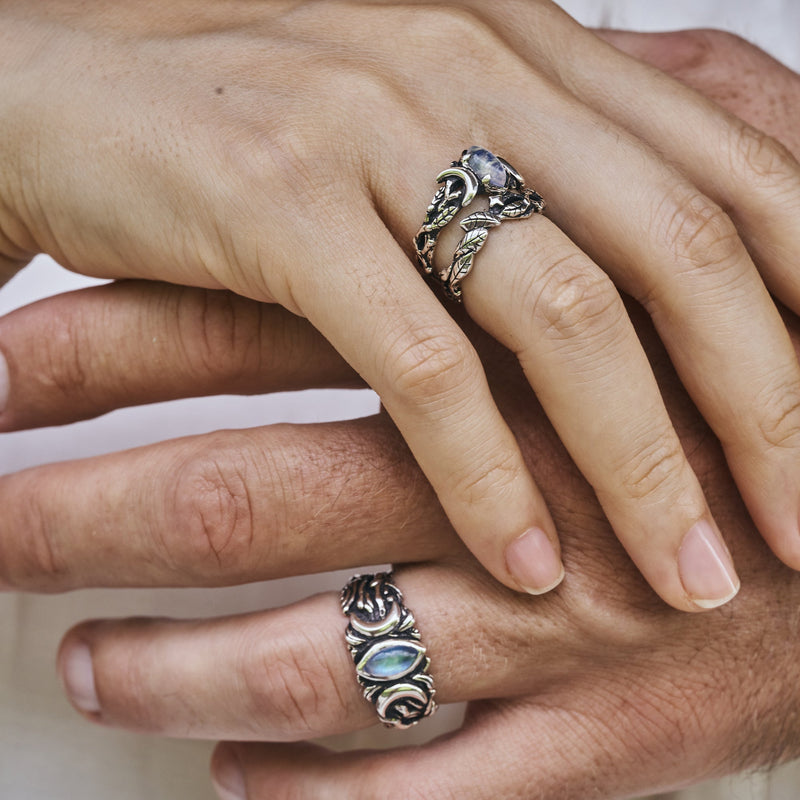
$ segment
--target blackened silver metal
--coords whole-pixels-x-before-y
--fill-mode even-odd
[[[424,222],[414,240],[417,257],[422,270],[441,285],[447,297],[460,302],[462,297],[461,283],[471,271],[475,255],[485,244],[490,229],[509,219],[521,219],[543,211],[545,207],[544,199],[532,189],[526,188],[522,177],[508,162],[482,148],[472,147],[463,151],[461,158],[437,176],[437,182],[442,184],[428,208]],[[481,193],[489,197],[488,209],[475,212],[461,220],[460,225],[465,233],[455,251],[450,264],[446,269],[437,272],[433,263],[434,253],[439,233]]]
[[[409,728],[436,711],[434,681],[429,673],[430,660],[422,643],[412,612],[404,606],[402,593],[392,581],[392,573],[381,573],[354,576],[343,589],[341,595],[342,610],[350,619],[345,635],[347,645],[356,666],[356,674],[366,699],[374,704],[380,720],[388,727]]]

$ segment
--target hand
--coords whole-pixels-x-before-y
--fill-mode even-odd
[[[429,646],[441,701],[474,700],[464,731],[425,750],[329,757],[312,746],[236,746],[235,757],[246,769],[250,799],[293,797],[385,798],[387,785],[401,796],[570,798],[630,796],[796,755],[797,657],[794,629],[800,582],[761,545],[735,492],[716,444],[683,395],[647,328],[641,328],[680,434],[743,566],[743,590],[732,609],[701,617],[681,615],[662,606],[630,569],[623,551],[614,545],[596,502],[540,414],[532,414],[529,391],[507,355],[487,342],[480,344],[505,415],[511,422],[563,530],[568,577],[554,595],[530,600],[501,588],[466,558],[401,441],[385,418],[321,426],[292,426],[206,436],[103,459],[103,484],[86,461],[27,473],[16,486],[19,503],[7,509],[13,517],[33,499],[51,539],[30,535],[30,551],[19,541],[17,556],[56,552],[55,571],[37,574],[39,588],[117,583],[221,583],[389,560],[426,562],[400,569],[397,577]],[[136,620],[92,623],[71,632],[59,658],[75,703],[96,721],[162,735],[290,740],[360,728],[374,722],[373,710],[361,698],[341,636],[345,624],[335,595],[326,594],[289,608],[239,618],[186,622]],[[185,477],[188,464],[208,464],[196,486],[204,493],[204,526],[171,508],[172,500],[188,499],[192,484],[167,482],[170,468]],[[74,298],[84,321],[109,304],[90,291]],[[48,303],[17,316],[20,324],[45,319]],[[131,513],[131,498],[147,497],[153,512]],[[72,501],[91,509],[91,517],[70,518]],[[54,490],[72,476],[70,500]],[[217,756],[217,769],[233,756],[224,748]],[[306,354],[295,344],[287,367]],[[284,367],[273,361],[273,386]]]
[[[726,474],[718,447],[682,395],[650,333],[642,329],[679,431],[721,520],[731,529],[734,553],[745,566],[743,591],[731,609],[702,617],[681,615],[660,604],[614,544],[590,491],[531,402],[529,391],[507,352],[479,341],[502,405],[563,528],[569,577],[554,595],[531,600],[503,590],[468,561],[401,440],[385,418],[322,426],[288,426],[197,437],[88,462],[54,465],[6,479],[3,518],[19,522],[1,538],[0,562],[17,583],[46,590],[93,585],[217,584],[386,560],[426,562],[400,571],[398,579],[429,646],[441,701],[475,699],[465,731],[424,751],[328,758],[314,748],[254,745],[234,751],[247,770],[251,799],[294,797],[384,798],[387,784],[400,793],[450,797],[584,798],[592,791],[605,798],[674,785],[795,755],[797,659],[792,608],[798,607],[799,581],[761,546]],[[341,638],[345,621],[330,593],[289,609],[213,622],[139,621],[92,623],[71,633],[62,649],[61,664],[77,704],[97,721],[161,734],[285,740],[362,727],[375,720],[360,694]],[[202,374],[207,391],[219,391],[235,372],[240,386],[303,385],[296,365],[313,363],[335,383],[347,383],[351,373],[305,323],[281,311],[211,292],[126,283],[46,301],[3,320],[2,341],[21,344],[57,327],[90,336],[82,342],[48,334],[30,367],[29,397],[79,398],[85,413],[93,396],[110,408],[111,394],[160,397],[163,376],[191,387]],[[152,360],[117,346],[122,334],[147,329],[161,343]],[[128,383],[116,384],[102,367],[113,355]],[[182,341],[163,325],[179,307]],[[285,359],[268,344],[286,341]],[[134,365],[145,364],[153,371],[141,376]],[[221,750],[216,763],[220,767],[231,751]]]
[[[79,8],[53,0],[35,4],[7,3],[2,10],[1,246],[6,270],[42,250],[82,273],[121,278],[142,277],[234,292],[280,305],[309,320],[380,395],[465,543],[494,576],[512,588],[542,593],[563,576],[554,526],[520,449],[492,399],[477,353],[410,264],[410,243],[433,192],[433,177],[466,143],[488,143],[535,181],[549,201],[550,216],[502,226],[492,235],[464,289],[466,311],[517,354],[542,405],[633,559],[659,594],[678,609],[700,610],[724,603],[739,587],[735,570],[661,399],[652,372],[612,280],[647,307],[686,387],[719,438],[756,526],[783,561],[800,568],[800,370],[782,322],[762,280],[790,307],[800,310],[800,286],[794,266],[800,170],[785,149],[681,86],[605,45],[548,2],[462,2],[446,5],[307,3],[138,3],[135,7],[94,0]],[[13,363],[5,430],[24,422],[19,375]]]
[[[528,600],[494,585],[466,556],[396,433],[384,418],[321,426],[288,426],[200,437],[100,459],[32,470],[2,481],[4,519],[23,519],[29,536],[0,535],[0,569],[18,585],[45,590],[89,585],[223,583],[387,560],[425,562],[399,569],[399,579],[429,647],[442,701],[473,699],[464,730],[423,750],[329,756],[310,745],[224,745],[215,758],[218,781],[230,780],[230,766],[243,768],[250,800],[290,796],[366,798],[397,796],[569,798],[630,796],[797,756],[797,691],[796,614],[800,582],[761,547],[726,471],[720,450],[684,395],[644,320],[636,320],[682,440],[744,567],[744,589],[733,607],[705,617],[684,617],[659,605],[613,545],[598,505],[543,418],[508,354],[476,335],[500,403],[563,530],[569,578],[553,596]],[[59,660],[75,703],[97,721],[174,735],[287,740],[369,725],[374,713],[361,697],[341,637],[345,623],[334,596],[324,595],[282,610],[210,622],[137,621],[90,623],[69,634]],[[29,368],[17,374],[14,413],[29,424],[63,421],[121,405],[234,386],[240,391],[356,382],[353,373],[303,320],[223,293],[125,282],[49,300],[13,314],[0,323],[0,344]],[[752,51],[724,37],[709,42],[731,54],[729,81],[742,82],[735,70]],[[756,81],[765,91],[784,75],[767,62]],[[798,78],[780,90],[791,98],[800,94]],[[147,498],[142,511],[131,514],[131,498]],[[800,342],[798,323],[790,317],[793,338]],[[65,413],[64,397],[77,402]]]

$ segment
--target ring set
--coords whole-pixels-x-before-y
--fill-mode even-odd
[[[473,146],[463,151],[461,158],[437,176],[437,182],[442,184],[428,208],[424,222],[413,242],[419,263],[425,274],[438,281],[448,298],[461,301],[461,283],[471,271],[475,255],[484,245],[491,229],[510,219],[522,219],[543,211],[546,203],[538,193],[525,187],[523,178],[508,162],[484,148]],[[480,194],[488,195],[488,209],[473,212],[460,221],[460,226],[465,232],[454,253],[450,265],[442,271],[436,271],[433,260],[437,240],[442,230]]]
[[[390,572],[353,576],[341,592],[341,608],[349,619],[345,639],[356,668],[356,676],[366,699],[373,703],[380,720],[388,727],[405,728],[413,726],[436,710],[434,681],[429,673],[430,662],[412,613],[404,604],[403,597]],[[461,158],[437,176],[440,187],[428,208],[424,222],[414,240],[418,261],[425,274],[439,282],[447,298],[461,301],[461,283],[471,271],[476,253],[484,246],[490,230],[507,220],[522,219],[543,211],[546,203],[538,193],[525,187],[523,178],[509,163],[484,148],[473,146],[463,151]],[[442,230],[480,194],[488,196],[488,208],[471,213],[459,222],[464,232],[447,269],[436,271],[433,261],[437,241]]]

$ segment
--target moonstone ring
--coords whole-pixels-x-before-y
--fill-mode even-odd
[[[417,257],[423,271],[440,283],[447,297],[461,301],[461,283],[471,271],[475,255],[485,244],[490,229],[509,219],[521,219],[543,211],[545,204],[543,198],[532,189],[526,188],[522,177],[508,162],[484,148],[473,146],[463,151],[461,158],[437,176],[437,182],[442,184],[428,208],[424,222],[414,241]],[[456,249],[449,267],[438,272],[432,263],[438,235],[479,193],[489,197],[488,209],[474,212],[461,220],[460,226],[466,232]]]
[[[341,601],[343,612],[350,620],[344,636],[356,667],[357,678],[366,699],[374,704],[380,720],[388,727],[408,728],[436,711],[434,680],[428,673],[430,661],[422,644],[412,612],[404,606],[402,594],[392,581],[392,573],[355,575],[342,590]]]

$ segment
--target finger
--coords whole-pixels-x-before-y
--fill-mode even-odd
[[[324,797],[328,800],[369,800],[401,797],[491,800],[498,797],[531,800],[583,800],[588,797],[632,797],[686,784],[687,776],[708,776],[708,764],[714,756],[701,747],[686,753],[685,742],[670,733],[679,727],[661,721],[658,710],[622,716],[623,700],[617,694],[577,687],[568,705],[547,695],[475,705],[462,729],[423,746],[335,753],[313,744],[266,744],[222,743],[212,756],[212,779],[221,800],[281,800]],[[682,757],[665,764],[664,753],[680,752]]]
[[[91,459],[47,465],[0,478],[0,584],[22,590],[55,591],[92,586],[222,585],[369,564],[437,557],[456,548],[457,541],[428,484],[422,478],[393,427],[383,417],[350,422],[313,425],[285,425],[196,436]]]
[[[796,159],[800,153],[800,140],[791,113],[786,111],[792,107],[792,102],[785,103],[784,99],[797,97],[800,79],[796,73],[753,44],[737,36],[721,30],[689,30],[659,33],[637,33],[626,31],[603,29],[594,32],[618,49],[666,72],[712,100],[739,118],[770,135],[789,148]]]
[[[371,800],[395,797],[448,798],[463,800],[491,800],[498,797],[531,800],[582,800],[588,796],[607,797],[635,796],[651,787],[669,785],[662,773],[657,776],[663,783],[648,783],[654,779],[641,765],[652,759],[641,747],[642,739],[650,743],[654,735],[635,736],[629,725],[622,736],[594,712],[605,705],[586,692],[575,692],[591,710],[582,714],[561,711],[537,697],[481,704],[463,729],[422,747],[333,752],[314,744],[270,744],[222,743],[212,755],[212,779],[221,800],[277,800],[324,797],[328,800]],[[618,718],[618,709],[608,708],[609,719]]]
[[[4,286],[18,272],[22,269],[27,261],[27,259],[21,260],[10,258],[0,255],[0,287]],[[0,236],[2,236],[2,232],[0,232]]]
[[[520,591],[543,593],[555,587],[564,575],[554,525],[514,437],[495,405],[480,361],[471,343],[430,291],[388,231],[377,221],[372,204],[360,209],[361,229],[347,241],[350,252],[341,252],[341,243],[329,248],[326,271],[311,275],[298,272],[287,286],[283,304],[299,310],[336,348],[380,396],[438,497],[456,531],[482,564],[501,582]],[[527,532],[535,538],[534,563],[522,584],[503,560],[507,545]]]
[[[573,94],[560,93],[530,70],[507,84],[520,87],[518,96],[505,96],[505,124],[495,146],[527,176],[534,176],[547,200],[550,217],[628,293],[642,303],[651,315],[686,388],[724,446],[728,462],[760,532],[782,560],[800,569],[800,369],[782,320],[736,229],[740,228],[772,289],[793,308],[799,295],[793,255],[800,209],[800,170],[789,155],[684,86],[614,50],[578,26],[552,4],[521,4],[511,0],[476,11],[494,26],[539,70],[549,72],[588,105],[576,105]],[[585,43],[588,60],[574,58],[555,75],[546,56],[557,38],[566,47]],[[589,170],[576,161],[576,153],[591,153]],[[538,41],[536,30],[549,30],[549,41]],[[609,116],[591,113],[591,104],[604,108]],[[679,169],[672,168],[659,153],[666,153]],[[747,320],[747,336],[742,334],[742,320]],[[692,129],[693,137],[678,135]]]
[[[6,364],[7,399],[0,416],[0,425],[5,431],[65,423],[94,416],[122,407],[186,397],[219,394],[249,394],[310,388],[363,385],[353,371],[309,323],[274,305],[262,304],[224,291],[204,290],[150,282],[124,281],[51,297],[18,310],[0,319],[0,357]]]
[[[785,147],[681,83],[619,51],[576,23],[553,3],[530,6],[515,0],[480,7],[514,47],[539,69],[565,85],[580,100],[648,142],[730,214],[769,287],[789,306],[800,312],[800,278],[795,267],[795,244],[800,233],[800,166]],[[581,56],[575,59],[549,58],[554,41],[562,35]],[[550,42],[542,42],[538,31],[546,31]]]
[[[559,436],[594,489],[615,532],[647,580],[665,601],[682,610],[698,610],[716,607],[731,599],[739,589],[739,580],[698,481],[685,456],[662,399],[656,381],[624,305],[609,278],[548,220],[538,217],[521,226],[507,226],[486,244],[480,264],[465,286],[465,306],[475,320],[517,354],[529,380]]]
[[[364,698],[344,636],[347,621],[336,593],[325,593],[285,608],[241,616],[195,621],[133,619],[84,623],[68,633],[59,651],[59,671],[73,704],[95,721],[135,730],[180,737],[289,741],[355,730],[377,723],[375,707]],[[501,592],[501,601],[492,607],[502,611],[504,603],[519,613],[537,601],[525,596],[509,598],[510,591],[454,578],[452,569],[425,567],[398,572],[397,581],[414,616],[431,662],[438,700],[444,703],[484,696],[498,696],[556,678],[562,664],[551,663],[533,676],[517,667],[525,655],[518,646],[503,646],[501,637],[490,651],[474,657],[475,626],[454,625],[447,608],[459,608],[459,618],[480,619],[480,611]],[[498,613],[497,636],[513,629],[513,623]],[[536,625],[526,629],[530,636],[537,634]]]

